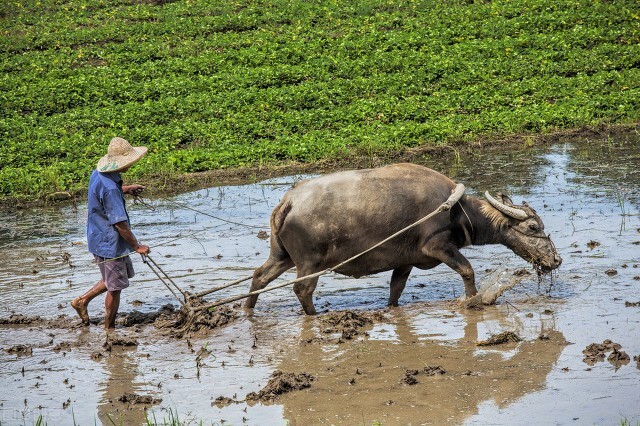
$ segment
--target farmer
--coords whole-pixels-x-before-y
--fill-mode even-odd
[[[88,214],[87,229],[88,247],[100,269],[102,279],[83,295],[74,299],[71,303],[85,325],[89,325],[88,304],[97,296],[106,292],[104,329],[108,331],[115,328],[115,321],[119,306],[121,290],[129,286],[129,278],[134,276],[133,266],[128,254],[133,251],[146,256],[150,250],[148,246],[140,244],[130,229],[129,218],[125,205],[124,194],[138,195],[145,187],[138,185],[123,186],[121,175],[148,152],[146,147],[133,147],[124,139],[116,137],[111,140],[108,149],[108,154],[100,159],[90,178],[88,192]]]

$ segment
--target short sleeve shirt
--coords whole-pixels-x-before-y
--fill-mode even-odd
[[[87,228],[88,248],[91,253],[106,258],[113,258],[128,254],[133,250],[129,245],[119,234],[114,225],[125,220],[129,225],[129,217],[125,205],[121,176],[119,172],[101,173],[94,169],[89,182],[88,195],[88,213]]]

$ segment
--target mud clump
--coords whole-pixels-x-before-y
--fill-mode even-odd
[[[506,331],[495,335],[490,336],[490,338],[486,340],[478,341],[475,346],[492,346],[512,342],[519,342],[523,340],[515,333],[510,331]]]
[[[601,343],[592,343],[583,350],[584,358],[581,360],[589,365],[593,365],[598,362],[604,361],[608,352],[617,353],[623,347],[619,344],[608,339]],[[610,362],[615,365],[616,359],[621,355],[614,355]],[[621,353],[627,356],[627,363],[628,361],[629,357],[626,353],[622,352]]]
[[[154,398],[149,395],[141,395],[134,393],[126,393],[117,399],[119,401],[124,403],[135,404],[145,404],[149,405],[154,404],[158,404],[162,402],[162,398]]]
[[[373,324],[374,321],[379,321],[384,320],[382,314],[374,312],[372,313],[359,313],[352,311],[339,311],[337,312],[332,312],[322,317],[321,321],[328,327],[323,330],[324,333],[341,333],[341,337],[339,341],[349,340],[360,333],[360,329],[366,326]]]
[[[69,351],[71,348],[71,343],[69,342],[61,342],[57,344],[51,349],[55,352],[65,351]]]
[[[300,342],[302,345],[319,344],[323,344],[328,343],[330,339],[323,337],[312,337],[314,338],[309,338],[301,340]]]
[[[640,307],[640,301],[636,302],[633,302],[625,301],[625,307]]]
[[[212,406],[215,405],[219,408],[233,404],[236,404],[240,402],[236,400],[228,397],[222,396],[220,396],[216,398],[212,404]]]
[[[77,328],[72,319],[65,314],[58,315],[56,318],[51,319],[47,319],[40,316],[28,316],[20,314],[13,314],[7,318],[0,318],[0,325],[15,326],[30,326],[35,327],[58,328],[68,329]]]
[[[424,367],[423,372],[428,376],[442,375],[446,374],[446,370],[441,366],[428,366]]]
[[[175,312],[174,306],[170,304],[166,304],[156,311],[144,313],[136,310],[123,314],[119,317],[117,323],[125,327],[131,327],[135,325],[146,325],[154,323],[161,315],[169,315]]]
[[[633,360],[636,361],[636,368],[640,369],[640,355],[638,355],[633,357]]]
[[[101,352],[95,351],[91,353],[90,358],[95,361],[99,361],[100,359],[104,357],[104,356]]]
[[[0,318],[0,325],[35,325],[44,322],[43,318],[39,316],[34,316],[32,317],[19,314],[14,314],[7,318]]]
[[[419,383],[419,382],[416,377],[418,374],[418,370],[411,370],[407,369],[404,376],[401,380],[401,383],[405,385],[415,385]]]
[[[619,351],[616,349],[614,349],[607,359],[613,366],[617,369],[624,365],[628,364],[630,362],[630,358],[628,354],[623,351]]]
[[[404,376],[401,380],[401,384],[408,385],[414,385],[419,383],[416,377],[421,373],[427,376],[431,376],[442,375],[446,374],[445,369],[441,366],[427,366],[423,368],[422,373],[418,370],[412,369],[406,369]]]
[[[257,393],[254,392],[248,393],[245,399],[248,401],[256,401],[271,402],[278,398],[282,394],[298,390],[302,390],[311,387],[311,382],[316,378],[309,373],[303,372],[298,374],[292,373],[285,373],[281,371],[275,371],[272,375],[266,386]]]
[[[13,354],[21,356],[28,355],[32,355],[32,347],[27,345],[19,344],[20,345],[15,345],[9,348],[6,348],[3,350],[9,354]]]
[[[103,345],[106,351],[112,351],[114,346],[127,347],[137,346],[138,344],[137,340],[126,336],[112,336],[108,335]]]
[[[192,311],[191,309],[208,304],[204,299],[190,296],[188,306],[182,306],[180,310],[174,312],[162,314],[155,320],[154,325],[158,328],[164,330],[166,334],[176,338],[181,338],[188,334],[202,333],[225,325],[235,320],[239,316],[233,309],[225,305],[219,306],[212,310],[204,309],[197,311]]]

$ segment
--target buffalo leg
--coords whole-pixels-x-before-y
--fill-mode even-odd
[[[293,289],[301,304],[306,315],[314,315],[317,313],[313,302],[312,296],[317,284],[319,277],[314,277],[295,283]],[[308,271],[298,268],[298,278],[312,274],[316,271]]]
[[[394,269],[392,275],[390,283],[390,293],[388,302],[388,306],[398,306],[398,302],[401,295],[404,289],[409,276],[413,266],[405,266],[398,268]]]
[[[294,265],[293,261],[288,257],[281,259],[276,259],[270,256],[266,262],[254,272],[252,283],[250,289],[251,292],[262,289],[268,285],[268,284]],[[246,299],[244,307],[247,308],[254,308],[258,299],[258,295],[252,295]]]
[[[430,251],[424,254],[437,259],[444,263],[459,274],[462,278],[464,283],[465,295],[468,298],[478,293],[475,284],[475,278],[474,271],[470,263],[460,252],[456,247],[447,247],[437,251]]]

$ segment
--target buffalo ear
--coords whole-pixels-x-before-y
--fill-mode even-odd
[[[513,208],[514,204],[508,195],[501,193],[503,192],[499,192],[496,194],[498,199],[501,200],[502,203]]]

